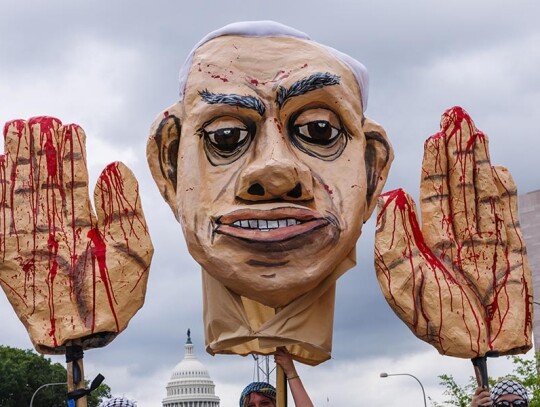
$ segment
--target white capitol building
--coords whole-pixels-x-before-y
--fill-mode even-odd
[[[167,391],[167,395],[162,402],[163,407],[220,407],[220,398],[215,395],[215,386],[205,366],[195,357],[193,345],[191,341],[190,332],[188,329],[186,345],[184,345],[185,351],[184,359],[175,366],[170,379],[166,387]]]

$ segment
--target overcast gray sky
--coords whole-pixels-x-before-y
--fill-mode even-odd
[[[402,187],[417,198],[424,139],[438,131],[440,114],[456,104],[466,108],[478,127],[490,137],[492,163],[508,166],[522,194],[540,188],[538,171],[540,99],[540,3],[535,0],[457,0],[446,2],[429,0],[401,1],[334,0],[208,1],[127,0],[80,2],[61,0],[0,0],[0,121],[48,114],[81,125],[86,131],[91,184],[108,161],[121,160],[132,169],[140,182],[143,204],[155,248],[145,305],[125,331],[107,347],[85,352],[86,377],[91,378],[101,372],[114,393],[136,399],[141,407],[160,406],[172,368],[182,359],[186,330],[190,327],[198,356],[208,366],[223,407],[235,406],[242,387],[253,379],[253,362],[250,357],[206,355],[204,351],[199,267],[188,255],[179,226],[159,194],[146,165],[145,145],[149,127],[157,113],[176,101],[178,71],[191,47],[206,33],[233,21],[273,19],[308,33],[315,40],[348,53],[367,65],[371,78],[368,116],[385,126],[396,154],[386,190]],[[436,350],[416,339],[391,311],[380,292],[373,269],[373,219],[366,224],[358,248],[358,265],[338,281],[333,359],[317,367],[298,367],[316,405],[364,405],[396,407],[422,405],[421,391],[414,380],[404,377],[379,379],[380,371],[413,373],[423,382],[428,396],[440,401],[442,397],[437,375],[450,372],[463,384],[473,372],[469,361],[439,356]],[[23,348],[32,347],[25,330],[2,293],[0,297],[0,344]],[[492,375],[503,374],[509,364],[503,359],[489,361]]]

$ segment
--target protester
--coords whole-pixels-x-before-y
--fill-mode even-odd
[[[98,407],[137,407],[137,403],[124,397],[112,397],[112,398],[105,400],[100,403]]]
[[[528,400],[529,402],[527,391],[522,384],[512,380],[507,379],[497,382],[490,391],[486,388],[478,387],[473,395],[470,407],[485,407],[489,406],[500,407],[528,407]]]
[[[291,356],[285,348],[278,348],[274,355],[275,362],[282,368],[287,380],[296,407],[313,407],[313,403],[308,395],[298,374]],[[252,382],[242,391],[239,404],[240,407],[276,407],[276,391],[275,387],[268,383],[262,382]]]

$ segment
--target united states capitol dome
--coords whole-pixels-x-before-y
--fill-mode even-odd
[[[184,358],[174,368],[167,386],[167,395],[162,402],[163,407],[219,407],[220,398],[215,395],[215,386],[206,367],[198,360],[194,352],[194,347],[192,343],[189,329],[186,343],[184,346]]]

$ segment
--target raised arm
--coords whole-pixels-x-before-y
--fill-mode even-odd
[[[292,357],[285,348],[280,347],[276,351],[274,355],[275,362],[282,367],[287,379],[293,398],[296,407],[313,407],[313,404],[296,370]]]

